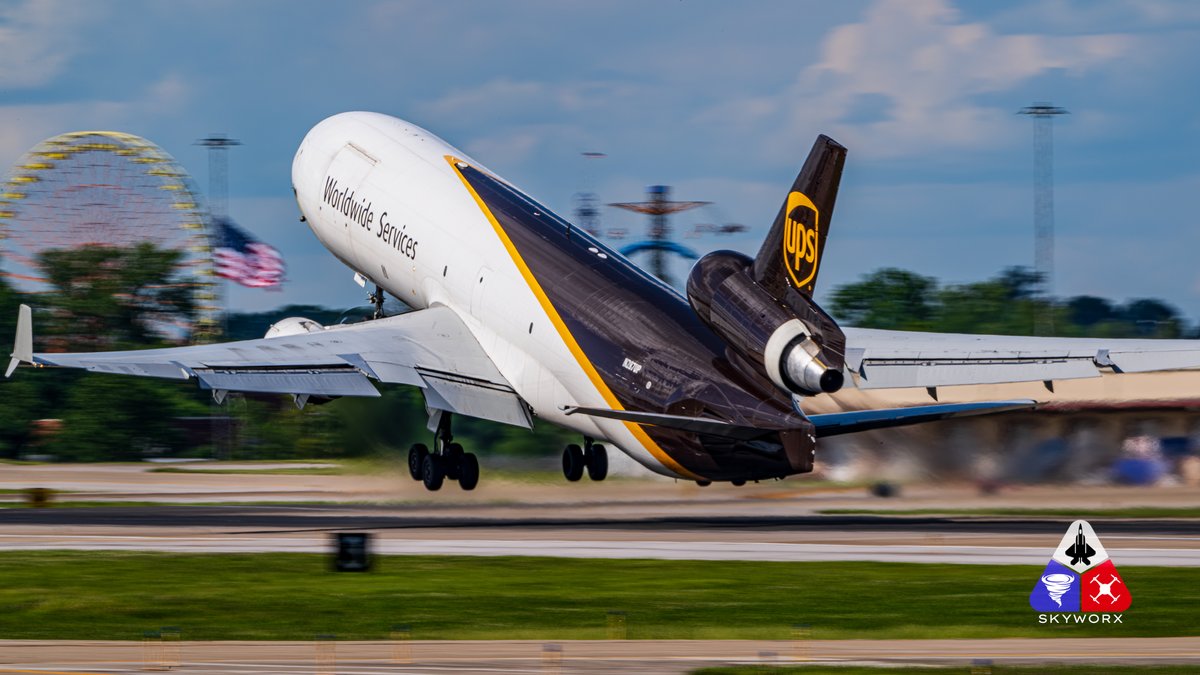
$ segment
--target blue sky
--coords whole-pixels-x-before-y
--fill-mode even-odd
[[[638,200],[648,184],[671,184],[677,198],[715,201],[717,207],[675,221],[680,230],[713,219],[748,224],[751,232],[737,238],[686,240],[694,247],[755,250],[817,133],[829,133],[851,149],[820,279],[825,290],[879,267],[896,265],[956,283],[988,278],[1006,266],[1033,263],[1031,122],[1013,113],[1033,101],[1051,101],[1072,111],[1055,126],[1057,294],[1094,294],[1119,299],[1160,296],[1200,320],[1200,226],[1192,201],[1200,192],[1200,4],[1183,0],[977,2],[890,0],[832,3],[699,0],[440,2],[77,2],[0,2],[0,163],[8,166],[42,138],[66,131],[101,128],[133,132],[161,144],[206,188],[207,158],[193,140],[218,131],[244,142],[230,153],[231,213],[240,223],[283,251],[291,268],[284,292],[231,288],[230,306],[255,311],[294,301],[343,306],[361,303],[362,291],[297,218],[288,180],[293,150],[308,129],[327,115],[360,108],[410,119],[463,149],[563,215],[570,215],[572,194],[586,187],[606,202]],[[642,228],[639,218],[606,208],[605,227]],[[603,151],[606,159],[583,160],[581,151]]]

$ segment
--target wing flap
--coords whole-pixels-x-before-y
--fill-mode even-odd
[[[1065,338],[927,333],[871,329],[843,328],[847,339],[846,364],[859,388],[866,389],[945,386],[1063,380],[1099,377],[1107,368],[1119,372],[1143,372],[1200,368],[1200,342],[1189,340],[1152,340]]]
[[[878,359],[864,360],[858,370],[858,388],[865,389],[948,386],[966,383],[977,384],[997,384],[1029,381],[1075,379],[1101,376],[1100,372],[1092,360],[1070,359],[991,359],[981,358],[976,360],[962,360],[928,359],[920,360],[898,359]]]
[[[470,416],[532,429],[532,419],[528,405],[510,388],[483,381],[474,380],[451,374],[422,371],[421,376],[425,384],[426,403],[430,408],[450,411]]]
[[[1193,368],[1200,366],[1200,350],[1180,350],[1161,352],[1111,352],[1107,355],[1114,367],[1121,372],[1148,372],[1162,370],[1171,370]]]
[[[202,388],[212,390],[286,394],[305,394],[319,396],[344,396],[379,397],[379,393],[364,374],[348,367],[333,367],[320,369],[249,369],[227,370],[194,370]]]
[[[78,367],[84,368],[91,372],[95,372],[157,378],[185,380],[190,379],[191,375],[177,364],[143,363],[82,362]],[[58,365],[47,359],[35,356],[35,363],[42,365]]]

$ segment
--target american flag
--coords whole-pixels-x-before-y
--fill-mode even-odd
[[[215,243],[213,254],[216,274],[248,287],[263,288],[281,287],[284,276],[285,268],[283,259],[276,249],[254,238],[227,218],[216,218],[213,226]]]

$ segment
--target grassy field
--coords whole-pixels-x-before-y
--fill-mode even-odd
[[[1200,506],[1169,507],[1141,506],[1134,507],[1091,509],[1067,508],[1026,508],[1022,507],[974,508],[866,509],[847,508],[843,509],[820,509],[817,513],[829,515],[928,515],[975,516],[1051,517],[1075,519],[1102,518],[1200,518]]]
[[[970,667],[939,668],[919,667],[872,668],[855,665],[795,665],[776,668],[759,665],[745,665],[737,668],[706,668],[692,671],[692,675],[786,675],[790,674],[805,675],[890,675],[897,673],[904,675],[955,675],[961,673],[975,673]],[[992,665],[987,669],[980,668],[978,672],[993,675],[1195,675],[1196,665],[1106,665],[1100,664],[1072,665],[1060,665],[1052,663],[1044,663],[1036,665]]]
[[[864,563],[783,563],[455,557],[381,557],[374,573],[332,573],[328,557],[309,554],[188,555],[148,552],[0,552],[0,634],[7,638],[137,639],[160,626],[181,626],[186,639],[309,639],[324,632],[345,639],[385,638],[393,624],[409,624],[413,639],[598,639],[607,637],[607,612],[626,612],[628,638],[726,638],[791,639],[793,624],[811,624],[812,638],[893,638],[1145,636],[1195,635],[1196,602],[1200,601],[1200,569],[1121,567],[1135,600],[1122,625],[1040,626],[1026,599],[1042,568],[1026,566],[939,565]]]

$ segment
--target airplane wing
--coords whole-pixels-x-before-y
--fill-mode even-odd
[[[1200,368],[1200,340],[1148,340],[1032,337],[911,332],[843,327],[846,340],[846,367],[860,389],[919,387],[933,388],[942,386],[1044,381],[1098,377],[1105,371],[1124,373]]]
[[[380,396],[372,381],[420,386],[430,408],[531,428],[530,410],[498,370],[460,318],[450,308],[440,306],[358,324],[328,327],[305,333],[226,343],[158,349],[90,353],[33,353],[31,309],[22,304],[19,315],[16,342],[6,376],[10,376],[20,362],[40,367],[66,367],[98,372],[182,380],[196,379],[201,388],[213,391],[219,401],[229,391],[293,394],[301,406],[310,396]]]

